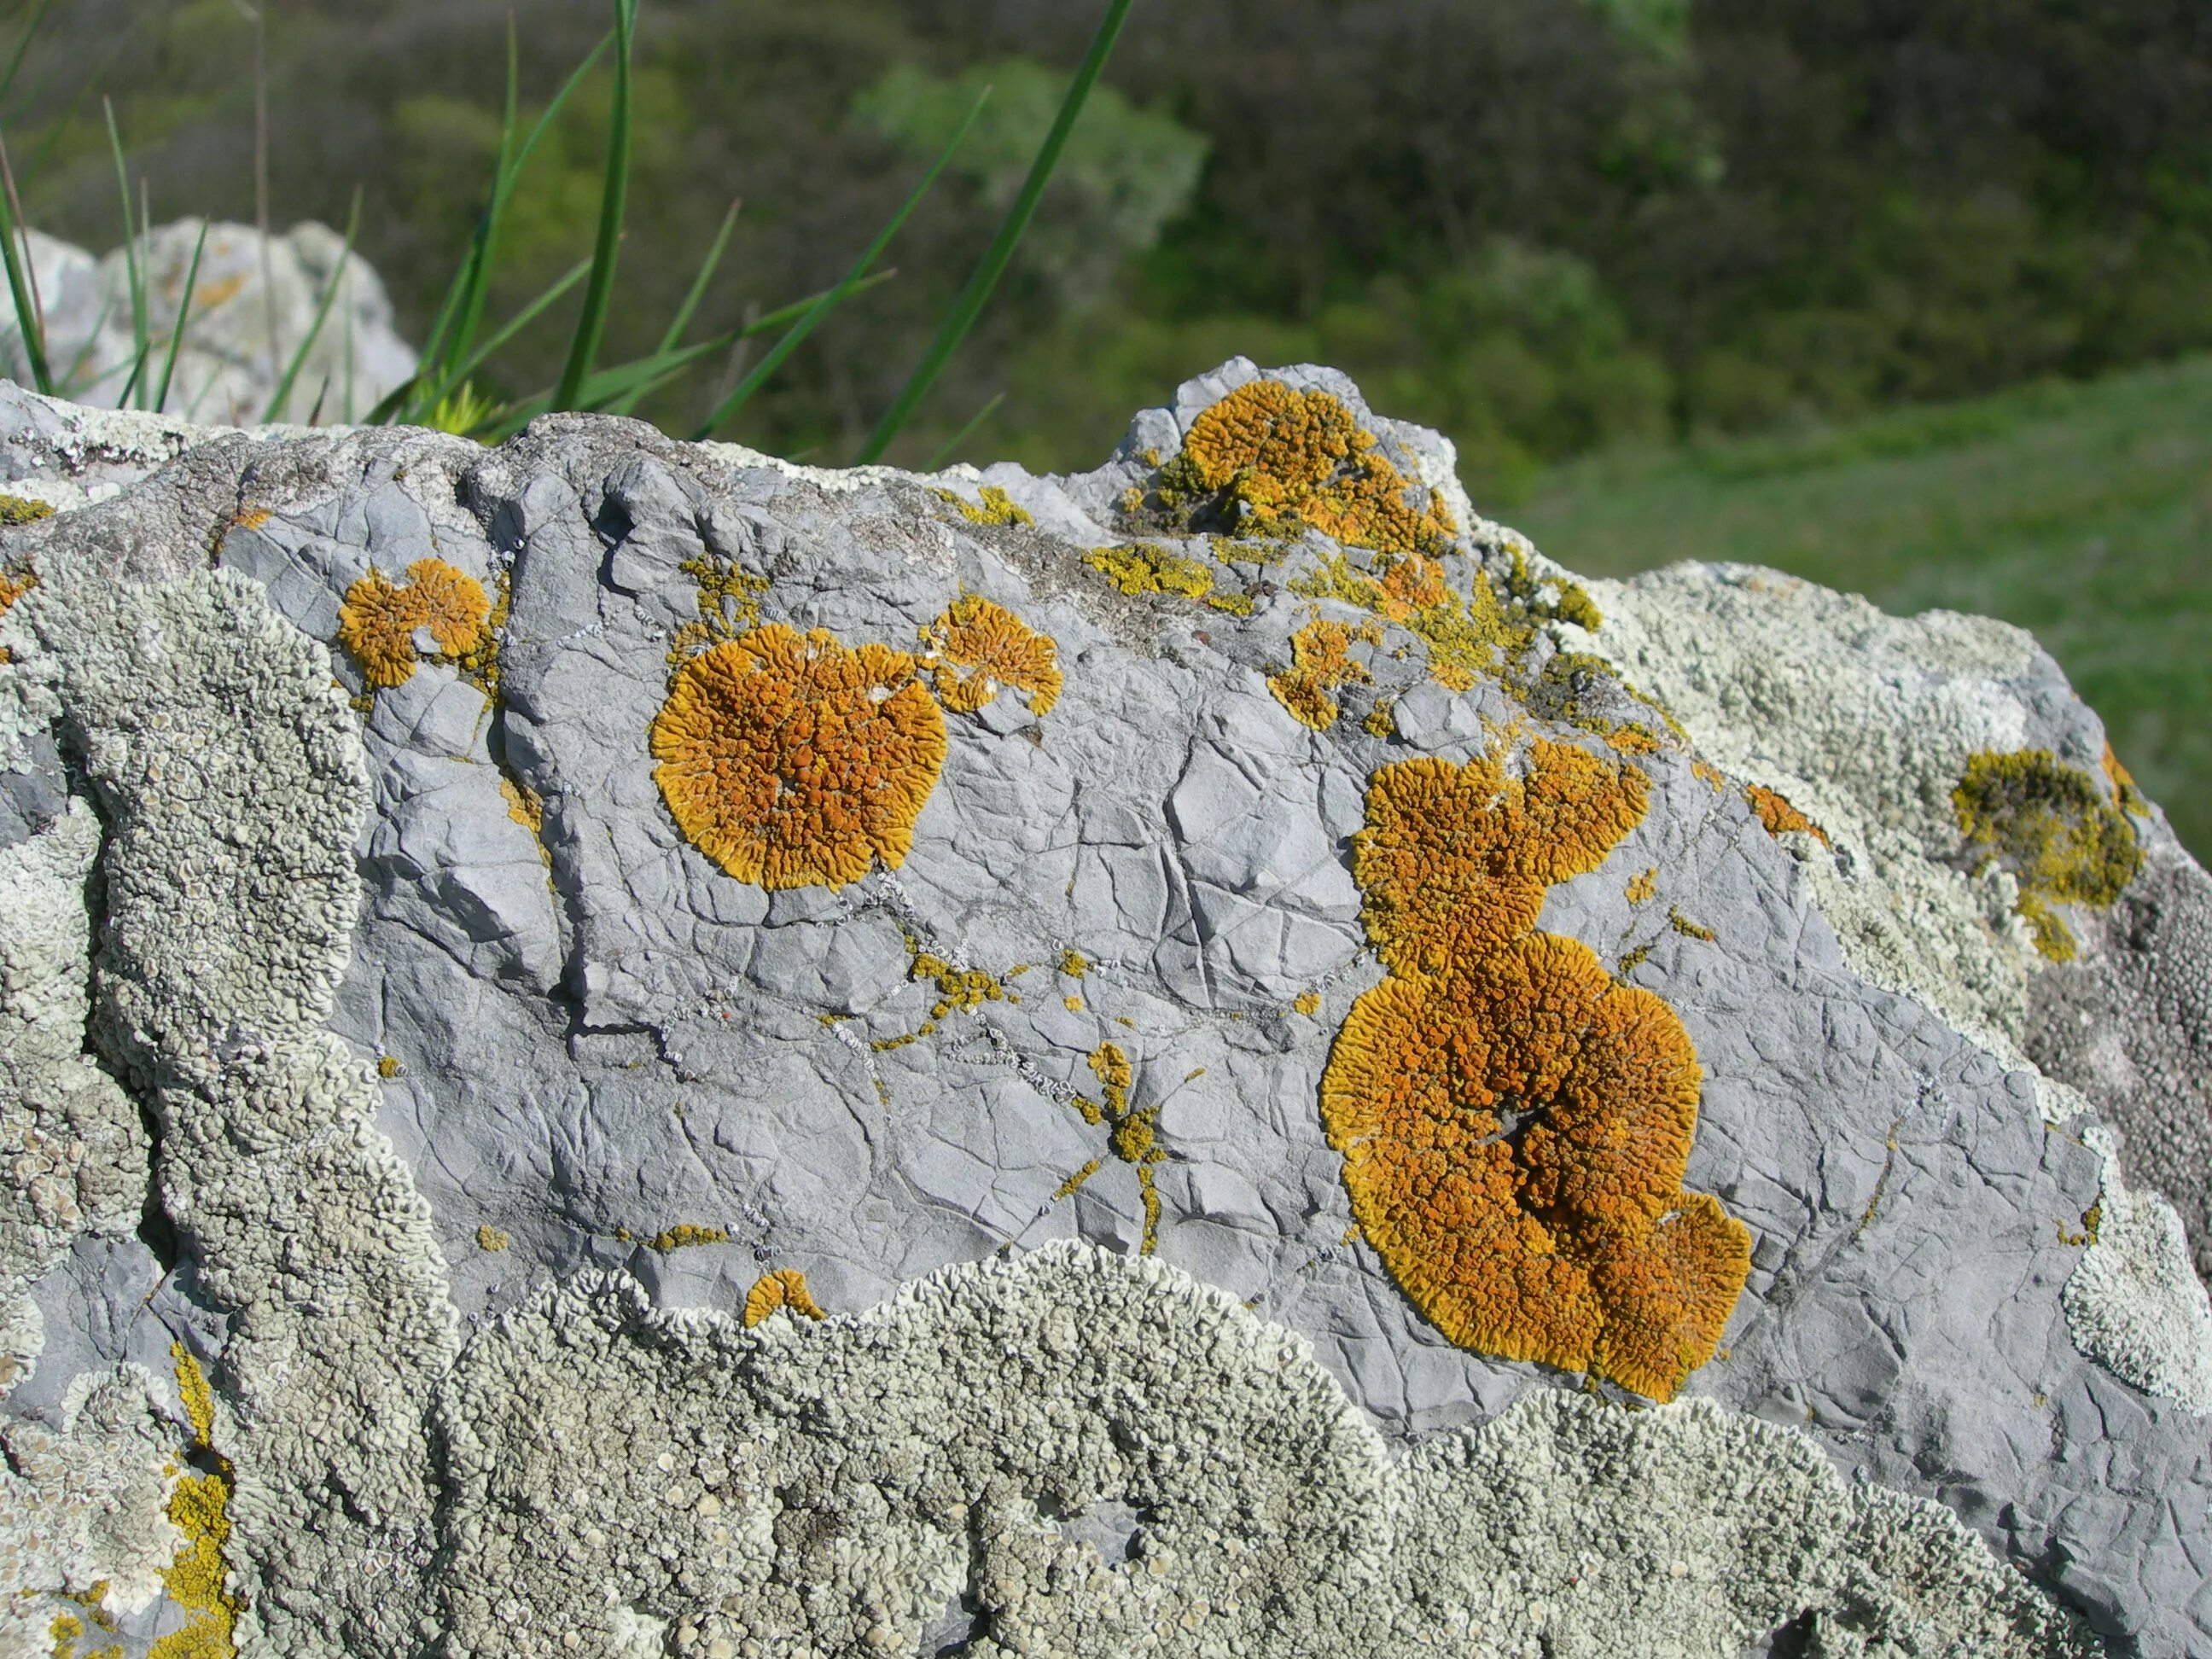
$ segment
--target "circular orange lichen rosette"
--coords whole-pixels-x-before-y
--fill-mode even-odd
[[[1747,1235],[1710,1199],[1679,1188],[1694,1127],[1701,1075],[1691,1044],[1671,1010],[1648,992],[1613,985],[1587,947],[1555,935],[1533,934],[1455,975],[1395,975],[1361,995],[1348,1016],[1326,1067],[1320,1097],[1328,1142],[1342,1154],[1356,1220],[1417,1307],[1455,1342],[1501,1357],[1600,1371],[1662,1400],[1711,1352],[1747,1267]]]
[[[648,735],[656,781],[679,829],[697,848],[733,878],[775,890],[813,884],[838,888],[861,878],[877,858],[896,868],[910,848],[912,826],[936,781],[947,750],[943,717],[906,654],[872,643],[848,648],[824,629],[805,634],[777,623],[752,629],[691,659],[678,670]]]

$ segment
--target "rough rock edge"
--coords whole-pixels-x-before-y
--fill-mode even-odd
[[[125,1034],[122,1045],[159,1078],[165,1066],[179,1066],[212,1094],[235,1096],[225,1103],[230,1123],[273,1128],[273,1150],[280,1153],[329,1146],[331,1138],[303,1133],[298,1122],[270,1125],[264,1121],[277,1110],[305,1108],[309,1131],[319,1121],[334,1129],[351,1117],[353,1133],[343,1136],[362,1157],[339,1159],[337,1188],[372,1218],[381,1205],[387,1218],[410,1223],[420,1214],[410,1183],[379,1138],[365,1129],[366,1078],[345,1076],[328,1050],[318,1055],[312,1042],[285,1043],[312,1036],[327,1005],[326,983],[335,976],[335,968],[295,961],[278,977],[297,987],[294,1000],[308,1002],[306,1011],[295,1006],[270,1021],[276,1042],[216,1054],[202,1046],[211,1030],[226,1030],[229,1008],[164,1006],[161,997],[147,997],[136,1011],[153,1016]],[[330,1561],[323,1550],[299,1550],[300,1530],[282,1528],[281,1548],[290,1559],[276,1561],[277,1528],[253,1527],[246,1499],[248,1487],[258,1487],[273,1503],[303,1489],[309,1473],[319,1481],[327,1474],[328,1448],[299,1432],[329,1401],[313,1401],[306,1412],[279,1377],[257,1376],[252,1352],[233,1349],[236,1370],[231,1379],[246,1409],[224,1425],[224,1434],[249,1468],[241,1471],[240,1543],[252,1560],[245,1576],[260,1575],[264,1589],[276,1592],[261,1602],[262,1617],[293,1618],[293,1626],[282,1632],[287,1651],[334,1651],[326,1643],[369,1638],[377,1622],[342,1622],[340,1616],[349,1606],[359,1612],[360,1598],[319,1575]],[[352,817],[357,817],[362,799],[358,739],[340,710],[314,707],[336,702],[325,690],[329,659],[321,647],[277,624],[247,583],[219,576],[191,576],[162,594],[148,590],[132,597],[191,629],[197,624],[213,623],[210,633],[230,634],[249,656],[258,651],[280,672],[270,678],[288,681],[298,704],[289,712],[281,694],[258,711],[263,720],[241,746],[249,766],[266,760],[266,738],[281,734],[289,718],[313,726],[328,720],[321,733],[342,732],[334,754],[318,757],[329,764],[314,775],[320,786],[351,805],[346,830],[323,846],[313,835],[290,849],[313,864],[319,859],[333,869],[344,867]],[[61,675],[46,678],[69,682],[68,714],[76,729],[77,739],[128,840],[131,812],[141,798],[128,785],[144,783],[148,757],[102,740],[120,737],[122,708],[109,708],[105,720],[97,717],[103,696],[130,702],[134,686],[130,677],[114,674],[116,657],[129,660],[135,648],[143,650],[143,633],[132,633],[125,605],[106,594],[81,594],[67,604],[59,581],[48,584],[45,602],[24,602],[22,618],[11,617],[11,634],[21,638],[30,623],[55,610],[53,633],[73,649],[54,653],[72,658],[80,653],[109,659],[103,674],[97,664],[63,663]],[[185,1090],[158,1083],[167,1139],[173,1141],[179,1126],[204,1135],[224,1111],[209,1112],[207,1103],[185,1098]],[[384,1469],[404,1468],[412,1437],[401,1409],[383,1426],[385,1443],[373,1447],[366,1461]],[[243,1291],[249,1302],[267,1287],[235,1273],[238,1263],[223,1261],[222,1245],[255,1243],[243,1221],[249,1210],[243,1206],[236,1218],[239,1231],[217,1239],[212,1251],[205,1237],[200,1241],[212,1267],[232,1269],[233,1288]],[[421,1277],[424,1256],[434,1263],[434,1252],[412,1250],[414,1228],[402,1225],[400,1237],[373,1241],[400,1261],[403,1277],[411,1277],[425,1305],[431,1286]],[[297,800],[299,791],[237,789],[234,775],[233,800],[281,819],[284,802]],[[227,1147],[216,1144],[191,1149],[209,1160],[198,1197],[221,1191],[225,1177],[238,1173],[219,1166]],[[378,1336],[355,1329],[342,1344],[333,1340],[316,1344],[328,1357],[342,1348],[347,1362],[378,1352]],[[400,1534],[404,1555],[409,1509],[417,1496],[404,1489],[387,1494],[386,1533]],[[149,877],[157,886],[174,864],[173,850],[167,859],[133,860],[127,846],[117,860],[120,868]],[[337,962],[343,963],[344,935],[351,922],[349,887],[348,901],[322,919],[327,924],[344,921],[325,937]],[[376,1589],[380,1611],[405,1613],[410,1601],[404,1588],[388,1579]],[[2006,1573],[1968,1538],[1972,1559],[1981,1570]],[[286,927],[264,927],[261,940],[282,940],[298,931]],[[211,672],[221,670],[222,653],[206,653],[198,667]],[[129,932],[128,920],[110,916],[110,941]],[[38,680],[39,652],[27,653],[32,672],[23,679],[26,688]],[[189,816],[162,829],[191,830],[195,823]],[[347,1470],[349,1486],[354,1475],[380,1472],[375,1467]],[[264,1297],[280,1318],[287,1312],[276,1297]],[[320,1592],[331,1607],[316,1609],[313,1592]],[[244,913],[248,907],[216,913],[219,919]],[[200,729],[223,731],[222,725],[210,720]],[[91,717],[77,704],[88,701],[95,706]],[[169,1149],[165,1146],[164,1176],[167,1185]],[[56,696],[52,708],[60,711],[64,700]],[[271,902],[265,890],[257,896],[264,903]],[[184,896],[163,894],[172,903]],[[211,849],[218,858],[228,856],[218,848]],[[381,1191],[368,1190],[380,1178]],[[53,641],[40,640],[53,653]],[[266,1540],[256,1550],[255,1537]]]

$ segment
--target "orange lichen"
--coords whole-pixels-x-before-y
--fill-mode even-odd
[[[1809,833],[1825,847],[1831,843],[1825,831],[1796,808],[1784,795],[1762,786],[1753,784],[1747,786],[1743,796],[1759,820],[1771,836],[1789,831]]]
[[[1293,538],[1310,527],[1346,544],[1406,552],[1441,550],[1457,532],[1439,495],[1401,474],[1340,399],[1324,392],[1299,392],[1279,381],[1261,379],[1229,393],[1194,419],[1166,486],[1170,491],[1188,488],[1210,495],[1239,534]]]
[[[781,1310],[817,1321],[826,1317],[824,1311],[813,1301],[802,1273],[793,1269],[778,1269],[763,1277],[750,1289],[744,1305],[743,1323],[748,1328],[757,1326]]]
[[[1717,793],[1726,787],[1726,780],[1723,775],[1709,763],[1701,760],[1692,760],[1691,769],[1693,774]]]
[[[1630,880],[1625,890],[1625,896],[1632,904],[1640,904],[1647,902],[1655,896],[1656,886],[1656,866],[1649,867]]]
[[[894,869],[904,860],[915,817],[933,787],[947,750],[943,716],[906,655],[872,643],[849,649],[823,629],[803,635],[773,623],[718,645],[680,666],[648,735],[657,783],[682,834],[730,876],[774,890],[818,884],[837,889],[861,878],[878,858]]]
[[[36,585],[37,579],[34,574],[27,573],[19,580],[10,579],[4,571],[0,571],[0,615],[3,615],[15,601]],[[0,647],[0,664],[11,660],[10,653],[4,647]]]
[[[435,558],[414,562],[406,568],[407,585],[394,587],[374,566],[349,587],[339,612],[338,640],[359,665],[368,686],[380,690],[398,686],[410,678],[417,658],[414,635],[418,629],[427,629],[446,659],[465,662],[483,644],[491,604],[480,584],[455,568]]]
[[[2109,784],[2115,801],[2125,811],[2139,815],[2147,814],[2147,805],[2128,769],[2120,763],[2108,738],[2104,744],[2100,759],[2100,768]],[[0,609],[4,609],[5,599],[0,599]]]
[[[1446,603],[1450,596],[1440,566],[1434,559],[1415,553],[1388,567],[1380,583],[1383,597],[1381,613],[1393,622],[1404,623],[1417,613]]]
[[[1063,684],[1053,639],[1033,633],[1017,617],[990,600],[963,595],[928,626],[918,631],[925,647],[921,660],[931,668],[935,692],[945,708],[964,713],[979,710],[1004,684],[1021,693],[1030,713],[1042,717],[1051,709]]]
[[[1462,1346],[1601,1375],[1647,1396],[1665,1401],[1712,1352],[1749,1269],[1749,1233],[1709,1197],[1680,1189],[1696,1120],[1702,1076],[1690,1041],[1668,1005],[1646,990],[1614,984],[1591,951],[1574,940],[1533,931],[1547,884],[1594,868],[1644,815],[1643,775],[1565,745],[1537,742],[1525,778],[1510,779],[1496,759],[1404,761],[1375,773],[1353,857],[1365,923],[1390,975],[1356,1000],[1334,1046],[1321,1087],[1321,1113],[1362,1231],[1421,1312]]]
[[[1270,691],[1296,720],[1316,730],[1325,729],[1335,721],[1340,708],[1328,693],[1339,685],[1370,682],[1370,670],[1349,658],[1349,648],[1355,641],[1373,644],[1380,639],[1371,626],[1357,629],[1338,622],[1313,620],[1291,635],[1293,666],[1267,679]]]
[[[1658,752],[1662,746],[1657,738],[1641,726],[1628,724],[1617,726],[1605,732],[1603,738],[1607,746],[1622,754],[1648,754]]]
[[[1532,745],[1527,779],[1508,778],[1496,758],[1483,757],[1457,766],[1437,757],[1422,757],[1384,766],[1370,781],[1365,827],[1354,836],[1354,875],[1366,896],[1363,912],[1370,940],[1392,972],[1443,971],[1454,963],[1486,957],[1534,926],[1547,886],[1595,868],[1645,812],[1649,786],[1640,770],[1602,763],[1580,748],[1540,741]]]

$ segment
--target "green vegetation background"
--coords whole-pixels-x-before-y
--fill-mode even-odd
[[[1936,604],[1994,613],[2033,628],[2111,724],[2119,753],[2200,854],[2212,852],[2212,654],[2202,643],[2212,599],[2212,369],[2177,359],[2212,347],[2212,9],[2196,0],[1140,0],[1002,290],[891,454],[918,462],[1003,393],[961,453],[1054,470],[1095,464],[1134,409],[1228,355],[1338,365],[1382,409],[1451,434],[1478,502],[1577,569],[1612,574],[1692,556],[1775,564],[1906,611]],[[890,251],[898,276],[840,309],[723,435],[822,462],[848,459],[897,390],[1016,189],[1097,12],[1064,0],[645,0],[638,21],[635,171],[606,362],[650,353],[733,197],[745,206],[692,334],[701,337],[836,281],[987,82],[994,94],[951,167]],[[507,7],[495,0],[267,0],[271,214],[343,224],[356,184],[365,191],[359,246],[392,289],[402,332],[419,340],[476,220],[497,149]],[[29,222],[99,250],[117,241],[115,185],[99,98],[108,94],[155,216],[253,217],[252,30],[234,0],[62,0],[44,21],[3,122]],[[524,177],[506,226],[490,314],[508,315],[590,250],[607,133],[605,70],[574,100]],[[607,0],[517,0],[526,119],[606,30]],[[493,362],[488,390],[519,397],[557,379],[574,307],[561,305]],[[687,431],[744,370],[736,361],[651,395],[638,415]],[[27,15],[27,0],[0,0],[0,26]]]

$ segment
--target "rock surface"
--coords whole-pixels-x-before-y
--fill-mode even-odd
[[[7,1514],[60,1516],[15,1564],[0,1650],[45,1651],[59,1616],[134,1654],[190,1637],[263,1653],[2116,1654],[2212,1652],[2212,1310],[2203,1290],[2207,885],[2027,635],[1967,617],[1899,618],[1768,572],[1696,565],[1585,587],[1472,508],[1440,438],[1376,416],[1339,374],[1233,363],[1181,389],[1092,474],[821,472],[603,417],[548,417],[495,452],[423,431],[222,433],[0,393],[0,489],[64,510],[1,534],[0,927],[0,1120],[15,1171],[0,1232]],[[1702,1194],[1749,1236],[1721,1330],[1680,1329],[1680,1398],[1455,1344],[1421,1312],[1435,1271],[1353,1191],[1321,1110],[1324,1076],[1387,985],[1374,884],[1358,861],[1386,768],[1489,757],[1531,799],[1567,763],[1634,798],[1509,932],[1582,963],[1695,1048],[1695,1127],[1663,1226]],[[1544,1003],[1522,1025],[1480,1022],[1437,1073],[1472,1109],[1468,1054],[1536,1072],[1533,1031],[1569,1030],[1563,1085],[1516,1082],[1498,1104],[1529,1217],[1530,1126],[1619,1110],[1585,1024]],[[1525,835],[1468,879],[1498,882],[1535,854]],[[796,785],[756,791],[764,751]]]
[[[300,368],[279,416],[285,421],[336,424],[359,418],[415,372],[417,356],[396,332],[392,303],[376,271],[330,227],[306,221],[264,244],[254,226],[186,219],[157,228],[134,251],[142,272],[153,359],[146,385],[130,389],[132,406],[150,406],[184,301],[185,276],[193,274],[192,293],[165,409],[189,421],[237,425],[260,420],[333,281],[338,279],[329,313]],[[115,408],[123,401],[135,355],[130,265],[125,248],[98,256],[33,229],[26,281],[35,276],[49,369],[58,390],[88,407]],[[12,306],[0,292],[0,373],[28,386],[32,376]],[[191,264],[204,225],[206,239],[196,274]]]

